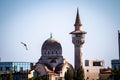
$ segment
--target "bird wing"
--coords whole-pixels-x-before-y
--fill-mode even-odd
[[[25,47],[27,51],[28,50],[27,45],[25,43],[21,42],[21,45],[22,43]]]

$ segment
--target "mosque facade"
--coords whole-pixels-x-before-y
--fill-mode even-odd
[[[41,56],[38,61],[34,67],[34,70],[39,74],[42,76],[47,76],[48,78],[48,80],[64,80],[65,72],[70,68],[72,70],[74,70],[75,69],[75,70],[82,66],[83,66],[82,57],[82,48],[81,50],[83,43],[84,45],[85,39],[84,35],[87,33],[85,31],[81,30],[81,26],[82,26],[79,15],[79,12],[77,8],[77,11],[76,20],[74,26],[75,26],[75,30],[70,33],[71,35],[72,33],[72,42],[74,45],[74,66],[76,68],[73,68],[73,66],[67,61],[66,61],[62,55],[62,47],[59,41],[55,39],[54,39],[51,37],[44,42],[41,48]]]

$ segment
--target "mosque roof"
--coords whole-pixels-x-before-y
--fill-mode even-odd
[[[86,34],[86,32],[81,30],[76,30],[70,33],[71,34]]]
[[[42,46],[42,50],[48,50],[46,49],[53,50],[62,50],[61,44],[55,39],[51,38],[48,39],[44,42]]]

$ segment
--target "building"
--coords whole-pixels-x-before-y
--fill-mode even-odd
[[[36,64],[34,68],[34,70],[42,76],[47,75],[47,76],[49,79],[50,80],[64,80],[64,77],[65,73],[68,69],[69,68],[73,70],[73,69],[72,65],[65,60],[62,55],[62,48],[60,42],[55,39],[52,38],[52,36],[44,42],[41,49],[41,55],[42,55],[39,60]],[[83,43],[84,45],[85,39],[84,35],[87,33],[85,31],[81,30],[81,26],[82,26],[79,15],[79,12],[77,8],[77,11],[76,20],[74,26],[75,26],[75,30],[69,34],[72,34],[72,41],[74,45],[75,51],[75,55],[74,59],[75,57],[74,63],[75,61],[75,69],[77,69],[82,66],[83,66],[82,57],[82,52],[81,50]]]
[[[119,59],[115,59],[111,61],[112,67],[113,68],[119,68],[120,66],[120,60]]]
[[[109,68],[105,69],[100,69],[99,80],[109,80],[111,75],[111,69]]]
[[[34,70],[39,74],[42,76],[46,76],[50,79],[48,80],[59,80],[64,79],[64,75],[68,68],[71,68],[73,71],[73,69],[72,65],[65,60],[62,55],[62,48],[60,42],[55,39],[54,39],[51,37],[45,41],[42,46],[41,51],[41,55],[42,55],[34,67]]]
[[[34,63],[30,62],[0,62],[0,73],[11,72],[13,72],[14,74],[14,72],[27,71],[31,70],[32,66],[33,68]]]
[[[118,30],[118,43],[119,55],[119,59],[115,59],[111,60],[111,62],[112,68],[116,68],[120,67],[120,32]]]
[[[77,13],[76,20],[74,26],[75,26],[75,30],[70,33],[71,35],[72,33],[72,42],[74,45],[74,65],[76,71],[79,67],[83,66],[82,55],[82,47],[85,41],[85,36],[86,32],[82,30],[81,29],[82,25],[80,19],[79,12],[77,8]]]
[[[3,80],[8,80],[11,73],[13,76],[13,80],[24,79],[32,78],[33,77],[33,73],[31,72],[30,72],[33,67],[35,63],[31,62],[0,62],[0,73]]]
[[[16,73],[5,73],[1,74],[1,76],[2,80],[9,80],[10,74],[12,75],[13,79],[14,80],[24,80],[22,79],[27,80],[28,78],[32,78],[34,76],[30,77],[32,76],[29,77],[29,75],[32,75],[28,72],[23,72],[25,73],[18,72],[14,72]]]
[[[85,80],[98,80],[99,78],[100,69],[104,69],[104,61],[102,60],[85,60],[85,64],[84,68],[85,74]]]

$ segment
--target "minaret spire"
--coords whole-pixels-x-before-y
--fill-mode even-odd
[[[75,26],[75,30],[79,30],[80,26],[82,26],[80,19],[79,13],[79,9],[77,8],[76,20],[74,26]]]
[[[118,44],[119,56],[119,60],[120,58],[120,31],[118,29]]]

